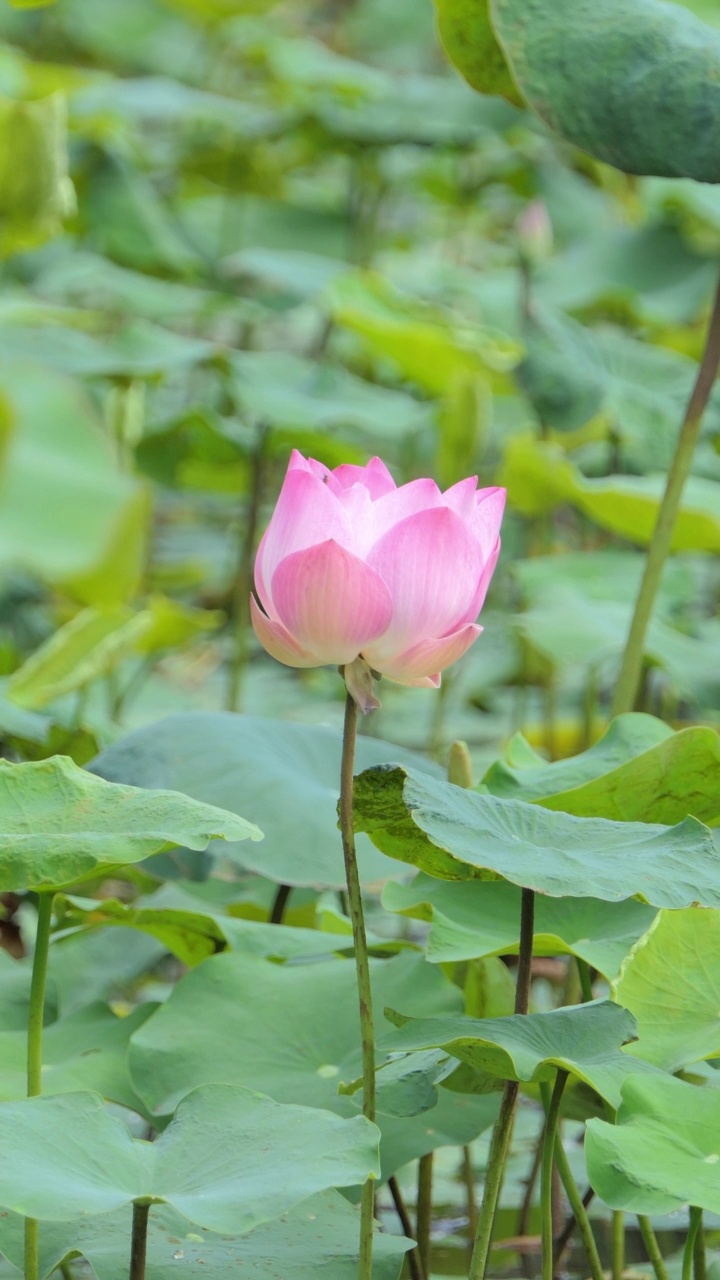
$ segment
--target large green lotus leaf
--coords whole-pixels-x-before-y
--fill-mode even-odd
[[[330,1109],[348,1117],[359,1112],[356,1100],[338,1094],[338,1084],[356,1079],[361,1069],[356,980],[353,964],[342,960],[283,966],[227,952],[206,961],[183,978],[166,1003],[131,1041],[130,1066],[133,1083],[153,1113],[166,1115],[191,1088],[213,1080],[262,1089],[278,1099]],[[493,1100],[455,1097],[442,1091],[438,1104],[427,1117],[400,1119],[381,1117],[383,1177],[387,1177],[410,1160],[448,1143],[469,1141],[494,1120]],[[419,957],[406,953],[390,960],[370,961],[377,1028],[383,1028],[382,1009],[389,1004],[414,1012],[460,1012],[463,996],[442,973]]]
[[[43,1092],[48,1095],[91,1090],[118,1104],[142,1113],[144,1109],[130,1082],[127,1061],[129,1039],[156,1007],[151,1004],[143,1004],[125,1017],[117,1017],[107,1005],[92,1003],[62,1018],[45,1029],[42,1050]],[[27,1036],[25,1031],[1,1030],[0,1035],[0,1099],[4,1102],[26,1097]]]
[[[614,985],[613,994],[620,1004],[631,1010],[637,1021],[639,1041],[631,1047],[631,1052],[673,1073],[700,1060],[720,1056],[720,969],[714,960],[720,950],[720,912],[692,909],[676,912],[662,911],[628,956]]]
[[[535,515],[550,511],[566,502],[570,502],[601,527],[639,545],[647,545],[651,538],[665,485],[665,475],[618,475],[587,479],[558,446],[523,434],[512,439],[507,444],[498,480],[507,487],[509,500],[523,515]],[[672,550],[701,550],[714,551],[720,549],[720,506],[717,481],[695,476],[690,478],[683,492],[682,506],[675,525],[672,543]]]
[[[616,549],[600,550],[563,551],[561,566],[563,583],[575,589],[581,589],[589,600],[605,602],[619,601],[630,605],[634,604],[643,574],[646,558],[643,553]],[[658,605],[662,612],[679,612],[693,606],[696,601],[700,582],[697,576],[697,564],[687,560],[672,558],[665,564],[658,591]],[[512,574],[518,581],[524,601],[531,606],[539,605],[557,581],[559,564],[556,552],[519,561],[512,565]]]
[[[91,931],[80,931],[65,937],[54,936],[49,958],[49,972],[58,990],[60,1007],[64,1017],[94,1001],[126,1000],[128,991],[140,978],[151,970],[168,951],[162,944],[152,937],[118,929],[101,928]]]
[[[0,489],[0,564],[19,566],[56,583],[101,573],[91,580],[94,592],[81,594],[82,600],[108,606],[123,602],[136,587],[144,560],[144,533],[147,514],[145,493],[135,480],[120,472],[95,412],[76,384],[37,364],[6,362],[0,369],[0,388],[11,402],[15,426],[5,458]]]
[[[60,628],[12,673],[6,687],[9,697],[24,708],[37,709],[58,697],[77,689],[111,670],[134,650],[139,640],[152,627],[152,617],[148,609],[138,613],[120,606],[109,610],[85,609]]]
[[[232,357],[233,389],[242,411],[258,421],[268,421],[274,426],[296,431],[321,428],[336,434],[339,429],[360,431],[387,445],[388,439],[400,438],[421,424],[425,417],[424,407],[408,394],[374,385],[341,368],[323,364],[284,352],[238,352]]]
[[[435,0],[438,29],[443,47],[448,57],[472,87],[482,93],[500,95],[519,105],[522,100],[492,26],[487,0]]]
[[[188,1231],[188,1223],[168,1206],[154,1206],[148,1223],[147,1272],[155,1280],[174,1280],[181,1264],[189,1275],[200,1274],[207,1280],[227,1280],[229,1273],[241,1280],[314,1280],[325,1272],[335,1280],[355,1280],[357,1273],[358,1214],[341,1193],[331,1190],[313,1196],[271,1223],[263,1224],[244,1237],[219,1235],[196,1228]],[[108,1215],[99,1215],[66,1223],[43,1223],[40,1232],[40,1280],[48,1280],[58,1266],[80,1254],[87,1258],[98,1280],[127,1280],[131,1211],[124,1209]],[[373,1249],[373,1280],[397,1280],[407,1243],[404,1238],[377,1232]],[[0,1250],[20,1271],[23,1265],[24,1219],[8,1212],[0,1215]]]
[[[32,970],[30,961],[13,959],[6,950],[0,949],[0,1030],[10,1032],[24,1030],[27,1025]],[[51,979],[47,989],[44,1007],[44,1022],[48,1023],[56,1020],[58,1009],[58,996],[56,983]]]
[[[601,414],[617,435],[625,464],[635,464],[627,469],[658,471],[670,465],[678,429],[698,369],[697,362],[686,355],[631,338],[619,329],[594,331],[548,306],[535,306],[522,327],[527,353],[517,372],[518,381],[530,399],[541,423],[559,432],[573,432]],[[717,423],[718,399],[713,400],[708,417]],[[703,288],[692,316],[697,313],[707,291]],[[666,242],[664,250],[666,256],[672,251]]]
[[[0,892],[34,888],[62,888],[88,877],[96,870],[132,863],[179,845],[201,850],[213,839],[259,841],[263,834],[251,823],[230,812],[193,800],[182,793],[156,792],[110,783],[76,766],[70,758],[57,756],[44,761],[16,764],[0,761],[0,815],[3,823],[0,838]]]
[[[170,884],[138,905],[125,903],[113,899],[91,900],[74,896],[64,898],[61,906],[63,927],[95,928],[107,925],[138,930],[156,938],[185,965],[192,967],[209,956],[226,949],[278,960],[318,957],[329,953],[353,951],[352,935],[316,929],[274,924],[232,916],[202,905],[195,899]],[[393,947],[393,943],[369,933],[368,940],[371,946]]]
[[[706,182],[720,182],[720,159],[713,141],[720,124],[720,35],[682,7],[654,0],[606,0],[600,9],[592,0],[491,0],[491,10],[496,31],[515,78],[525,97],[552,129],[600,159],[628,173],[691,178]]]
[[[168,321],[176,323],[181,319],[193,319],[202,314],[216,314],[239,304],[242,315],[244,300],[212,292],[206,289],[172,280],[161,279],[123,267],[97,254],[80,251],[74,243],[64,252],[58,251],[51,262],[44,264],[34,282],[34,289],[41,297],[84,308],[107,312],[112,315],[127,314],[158,322]]]
[[[385,888],[382,899],[385,909],[431,921],[427,945],[427,959],[434,963],[462,961],[485,956],[517,954],[521,893],[517,886],[503,882],[456,882],[437,879],[420,873],[409,886],[391,881]],[[568,954],[581,958],[609,979],[613,979],[635,942],[649,927],[656,915],[655,909],[634,899],[617,902],[606,902],[588,898],[554,898],[538,895],[535,906],[534,954],[544,956]]]
[[[476,146],[483,137],[494,138],[518,124],[518,113],[510,104],[496,99],[481,99],[471,93],[458,81],[445,75],[406,74],[392,78],[392,91],[358,102],[338,97],[331,101],[322,97],[315,110],[322,127],[345,143],[384,147],[403,145],[456,147],[461,148]],[[429,382],[433,375],[429,370],[424,377]]]
[[[689,1203],[715,1213],[720,1212],[720,1094],[712,1090],[699,1088],[669,1076],[658,1076],[628,1079],[622,1088],[622,1101],[615,1126],[593,1118],[587,1126],[585,1149],[589,1177],[592,1185],[604,1201],[614,1209],[646,1214],[665,1214],[678,1210]]]
[[[367,771],[355,780],[355,813],[356,829],[367,832],[382,851],[438,878],[452,880],[503,879],[554,897],[584,897],[615,901],[636,896],[654,906],[683,907],[693,904],[712,906],[720,904],[720,858],[707,827],[690,817],[675,827],[576,817],[516,801],[483,795],[423,776],[410,769],[388,766]]]
[[[504,334],[485,328],[455,327],[449,315],[417,300],[395,292],[377,276],[349,274],[332,284],[331,295],[334,314],[339,324],[359,334],[372,350],[391,360],[406,377],[433,395],[444,394],[456,376],[463,374],[506,373],[518,361],[519,347]]]
[[[672,737],[672,731],[661,719],[642,713],[628,713],[619,716],[611,722],[596,743],[579,755],[551,762],[538,754],[520,733],[513,736],[506,746],[504,758],[492,764],[482,778],[482,786],[495,795],[508,799],[539,800],[573,790],[580,790],[597,779],[614,772],[650,749]],[[559,571],[556,559],[555,572]]]
[[[411,1019],[394,1032],[381,1039],[381,1050],[395,1052],[440,1048],[478,1072],[502,1080],[510,1079],[528,1083],[553,1079],[557,1069],[564,1069],[594,1089],[614,1107],[620,1104],[620,1085],[629,1074],[654,1072],[650,1065],[621,1052],[621,1046],[635,1036],[635,1022],[631,1014],[608,1001],[601,1001],[534,1014],[485,1019],[460,1017]]]
[[[554,228],[558,233],[559,251],[538,267],[534,292],[547,305],[576,314],[582,309],[599,307],[603,314],[622,316],[624,323],[641,330],[646,325],[682,325],[695,322],[713,288],[713,261],[695,250],[684,236],[683,216],[690,211],[681,204],[687,188],[713,196],[714,188],[676,179],[647,179],[650,190],[642,194],[681,207],[672,222],[650,216],[639,223],[618,225],[608,190],[598,191],[596,196],[570,203],[578,187],[577,176],[558,166],[557,177],[542,182]],[[624,407],[658,404],[658,393],[652,383],[640,383],[641,351],[654,363],[660,382],[668,384],[660,362],[670,371],[670,362],[665,360],[668,350],[630,339],[625,329],[622,333],[622,348],[637,355],[628,368],[632,380],[624,388],[617,384],[618,403]],[[599,349],[606,347],[606,334],[614,342],[620,336],[616,331],[593,330]],[[671,403],[660,408],[660,429],[663,434]],[[630,448],[627,419],[623,424],[624,450]],[[572,217],[573,239],[562,234]],[[670,383],[667,390],[674,399],[674,389]],[[586,234],[589,225],[593,226],[592,237]]]
[[[12,1170],[0,1171],[0,1203],[14,1212],[50,1221],[68,1221],[82,1214],[108,1213],[142,1197],[168,1204],[190,1221],[216,1231],[241,1234],[276,1217],[321,1190],[363,1182],[377,1169],[378,1130],[361,1115],[345,1121],[327,1112],[280,1104],[260,1093],[214,1083],[194,1091],[180,1103],[173,1121],[154,1143],[132,1139],[123,1122],[109,1115],[97,1093],[74,1093],[30,1099],[0,1105],[0,1128],[4,1149],[16,1152]]]
[[[533,653],[537,653],[562,677],[570,669],[599,668],[619,658],[630,622],[632,606],[624,601],[603,600],[573,584],[557,581],[535,606],[515,616],[514,624]],[[666,672],[673,690],[705,709],[720,705],[720,679],[718,675],[717,656],[720,626],[715,618],[697,621],[694,635],[683,633],[658,616],[650,624],[645,644],[645,656],[648,662]]]
[[[8,324],[2,327],[3,354],[8,358],[23,361],[36,360],[44,366],[61,374],[128,378],[133,377],[156,378],[186,369],[213,357],[218,349],[213,344],[202,339],[189,338],[145,321],[136,321],[124,326],[110,339],[100,339],[76,329],[54,325],[35,327]]]
[[[541,799],[543,807],[582,816],[597,816],[624,821],[661,823],[668,825],[679,822],[688,814],[714,826],[720,819],[720,740],[715,730],[695,725],[668,737],[649,750],[606,774],[584,784]]]
[[[207,802],[243,812],[265,832],[262,851],[256,855],[233,845],[227,850],[234,861],[273,880],[297,886],[344,887],[345,881],[341,842],[337,826],[341,733],[325,726],[308,726],[258,717],[217,713],[176,715],[134,733],[102,752],[90,767],[107,779],[153,788],[172,788]],[[357,769],[392,760],[411,762],[418,768],[440,777],[440,769],[410,752],[379,740],[360,736],[357,746]],[[397,875],[397,867],[382,856],[361,836],[357,844],[362,881],[369,882]]]

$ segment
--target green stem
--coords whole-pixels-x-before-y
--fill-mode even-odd
[[[388,1180],[388,1185],[399,1220],[406,1238],[415,1241],[415,1236],[409,1214],[402,1195],[399,1185],[395,1176],[390,1176]],[[410,1280],[427,1280],[422,1270],[417,1247],[413,1247],[406,1253],[410,1274]]]
[[[519,1087],[517,1081],[506,1081],[497,1120],[494,1128],[487,1165],[482,1203],[480,1208],[473,1252],[471,1259],[468,1280],[484,1280],[489,1257],[494,1221],[510,1142]],[[534,891],[522,889],[520,939],[515,1001],[515,1014],[528,1013],[531,976],[534,929]]]
[[[702,359],[681,427],[649,548],[643,577],[637,598],[612,705],[612,717],[631,710],[635,704],[642,672],[645,639],[665,563],[670,552],[674,530],[706,407],[720,366],[720,282],[716,292]]]
[[[537,1182],[540,1171],[545,1135],[545,1123],[542,1128],[536,1141],[532,1165],[526,1183],[525,1191],[520,1209],[516,1231],[517,1236],[524,1236],[528,1234],[531,1210]]]
[[[682,1280],[692,1280],[692,1274],[694,1251],[695,1243],[702,1219],[702,1209],[695,1207],[690,1207],[690,1221],[688,1233],[683,1253],[682,1272]]]
[[[475,1196],[475,1183],[471,1149],[469,1145],[464,1145],[462,1149],[462,1179],[466,1193],[466,1201],[468,1217],[468,1229],[470,1241],[474,1240],[477,1227],[477,1206]]]
[[[657,1280],[669,1280],[668,1273],[652,1226],[648,1217],[638,1214],[638,1225],[648,1258],[652,1266]]]
[[[27,1097],[40,1096],[42,1089],[42,1051],[44,1011],[53,900],[54,895],[52,891],[38,893],[38,916],[33,963],[28,1020],[27,1061]],[[25,1218],[25,1250],[24,1254],[25,1280],[39,1280],[39,1225],[36,1219]]]
[[[546,1121],[543,1140],[541,1174],[541,1228],[542,1250],[542,1280],[553,1280],[554,1261],[553,1254],[553,1239],[552,1184],[555,1148],[561,1099],[568,1077],[568,1072],[560,1068],[557,1073],[554,1087],[551,1094],[548,1084],[541,1084],[541,1092],[546,1111]]]
[[[702,1217],[702,1210],[699,1210],[700,1214],[696,1236],[694,1244],[693,1261],[693,1280],[707,1280],[707,1263],[705,1247],[705,1235]]]
[[[587,1255],[592,1280],[605,1280],[602,1265],[585,1204],[580,1194],[571,1170],[569,1162],[561,1140],[557,1137],[554,1152],[555,1162]],[[570,1235],[566,1235],[560,1246],[564,1248]]]
[[[575,956],[582,994],[582,1002],[589,1002],[593,1000],[592,981],[590,968],[586,961],[577,956]]]
[[[426,1276],[430,1276],[430,1245],[432,1213],[433,1154],[432,1151],[420,1158],[418,1168],[417,1199],[416,1210],[416,1235],[418,1250],[423,1271]]]
[[[479,1213],[474,1247],[467,1280],[484,1280],[490,1251],[492,1233],[496,1209],[509,1146],[518,1091],[518,1082],[506,1081],[504,1088],[500,1108],[493,1133],[488,1159],[483,1197]]]
[[[622,1280],[625,1263],[625,1216],[623,1211],[613,1211],[612,1218],[611,1243],[611,1274],[612,1280]]]
[[[292,890],[292,886],[285,884],[279,884],[271,908],[269,922],[273,924],[282,924],[284,915]]]
[[[129,1280],[145,1280],[146,1268],[147,1239],[150,1202],[134,1201],[133,1206],[131,1249]]]
[[[349,911],[352,924],[358,991],[362,1053],[363,1115],[374,1123],[376,1114],[375,1091],[375,1047],[369,962],[361,890],[356,855],[353,820],[353,779],[358,713],[358,706],[349,693],[346,698],[341,769],[340,800],[340,820],[347,886]],[[374,1207],[374,1183],[370,1178],[362,1188],[360,1239],[359,1280],[371,1280],[372,1263]]]

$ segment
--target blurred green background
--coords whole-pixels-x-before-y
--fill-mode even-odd
[[[445,62],[428,0],[328,0],[324,3],[199,0],[66,0],[36,8],[0,7],[0,442],[0,734],[6,755],[32,758],[63,750],[82,763],[119,734],[173,711],[233,709],[303,721],[339,723],[343,689],[333,670],[290,672],[262,654],[246,624],[253,555],[293,445],[331,465],[381,454],[399,481],[431,473],[445,486],[470,473],[510,489],[502,558],[483,619],[485,634],[437,693],[382,685],[383,708],[363,730],[444,756],[450,739],[464,736],[480,764],[517,728],[551,757],[583,749],[603,725],[659,496],[701,346],[720,245],[720,191],[691,182],[627,178],[552,138],[535,118],[501,100],[477,96]],[[720,545],[720,394],[711,401],[649,639],[640,707],[678,722],[719,720],[720,695],[717,550]]]

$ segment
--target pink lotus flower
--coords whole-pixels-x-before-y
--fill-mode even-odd
[[[457,660],[483,630],[476,624],[500,550],[499,532],[505,501],[505,489],[477,489],[477,477],[467,478],[442,493],[432,479],[419,479],[397,488],[385,464],[376,456],[364,467],[345,464],[332,471],[294,450],[275,510],[259,547],[255,565],[255,586],[262,608],[251,598],[254,631],[264,648],[279,661],[294,668],[332,664],[347,668],[360,658],[373,670],[405,685],[438,687],[441,671]]]

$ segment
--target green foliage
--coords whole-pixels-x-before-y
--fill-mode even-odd
[[[32,102],[17,102],[4,98],[0,99],[0,251],[3,258],[15,252],[33,247],[54,236],[61,230],[63,221],[74,210],[74,192],[68,169],[67,111],[63,97],[57,94]]]
[[[720,1051],[720,1032],[718,1028],[718,998],[720,994],[720,976],[714,966],[708,964],[708,957],[715,954],[720,923],[715,912],[691,910],[676,912],[660,912],[648,931],[635,945],[627,957],[613,988],[615,998],[636,1016],[639,1040],[630,1051],[672,1073],[703,1059],[717,1057]]]
[[[66,1220],[41,1223],[37,1277],[24,1261],[22,1213],[0,1213],[0,1272],[47,1280],[57,1271],[126,1280],[135,1174],[155,1167],[147,1275],[358,1280],[356,1184],[379,1170],[372,1280],[399,1280],[407,1240],[395,1233],[388,1177],[394,1173],[414,1223],[415,1161],[434,1152],[435,1215],[429,1274],[474,1274],[462,1222],[492,1176],[490,1136],[506,1080],[521,1086],[496,1233],[514,1235],[542,1120],[537,1099],[566,1068],[562,1135],[581,1199],[588,1166],[598,1202],[652,1214],[692,1203],[718,1211],[714,1142],[718,1053],[718,842],[718,712],[719,395],[711,394],[648,634],[636,711],[608,723],[608,710],[676,436],[698,368],[720,247],[715,115],[718,12],[709,0],[607,0],[597,13],[588,0],[440,0],[273,5],[261,0],[65,0],[49,8],[0,3],[0,724],[0,1115],[8,1205],[44,1213],[59,1186]],[[343,688],[336,671],[281,668],[259,649],[247,622],[254,559],[293,447],[331,467],[380,455],[399,484],[431,475],[445,488],[470,475],[509,488],[501,557],[482,616],[483,636],[434,691],[380,683],[382,709],[363,721],[356,754],[358,843],[374,996],[381,1161],[359,1114],[364,1103],[353,938],[337,818]],[[524,998],[520,920],[535,889],[530,1015],[511,1012]],[[49,901],[36,891],[54,890],[44,1017],[29,987],[42,968]],[[28,1048],[46,1097],[26,1102]]]
[[[445,51],[450,59],[472,87],[482,93],[497,93],[520,105],[522,100],[492,26],[488,4],[483,0],[479,4],[471,0],[435,0],[439,33]]]
[[[608,1001],[557,1010],[550,1014],[515,1015],[499,1019],[402,1019],[404,1026],[381,1040],[381,1047],[391,1051],[409,1051],[440,1047],[479,1074],[478,1089],[488,1088],[487,1078],[536,1082],[553,1079],[558,1068],[565,1070],[592,1087],[613,1106],[619,1106],[621,1085],[630,1074],[652,1072],[651,1066],[621,1053],[621,1046],[634,1037],[635,1024],[631,1014]]]
[[[698,903],[712,907],[718,903],[717,865],[719,857],[708,829],[691,817],[674,827],[593,818],[579,819],[516,801],[481,795],[427,778],[408,768],[391,767],[366,771],[356,782],[355,816],[358,829],[367,833],[382,851],[436,877],[452,880],[501,878],[552,896],[586,896],[615,901],[636,896],[654,906],[680,907]]]
[[[261,852],[256,855],[231,844],[222,851],[238,865],[285,884],[338,888],[344,883],[342,857],[337,830],[337,774],[340,745],[340,733],[325,727],[294,726],[265,718],[216,714],[171,718],[130,735],[98,756],[92,768],[108,781],[172,789],[231,812],[241,810],[265,833]],[[357,754],[358,768],[404,758],[436,777],[440,770],[409,753],[380,741],[361,737]],[[359,847],[360,871],[367,882],[390,876],[396,869],[364,840]]]
[[[557,132],[595,156],[629,173],[691,178],[706,182],[720,181],[720,167],[711,138],[720,106],[717,101],[716,83],[720,61],[720,42],[715,31],[683,8],[656,0],[609,0],[600,11],[590,0],[492,0],[493,23],[513,73],[526,99]]]
[[[166,1115],[189,1090],[220,1077],[229,1084],[260,1088],[281,1101],[333,1110],[346,1117],[358,1114],[355,1100],[338,1094],[339,1085],[356,1079],[360,1068],[358,1017],[353,967],[338,960],[283,967],[239,954],[226,954],[207,961],[179,982],[167,1004],[132,1039],[129,1064],[135,1086],[153,1114]],[[449,1142],[468,1142],[492,1122],[496,1107],[490,1099],[467,1099],[442,1091],[429,1126],[422,1118],[379,1117],[383,1177],[387,1177],[403,1164]],[[377,1021],[382,1028],[382,1009],[388,1005],[419,1013],[461,1011],[461,993],[435,968],[418,956],[403,955],[390,960],[372,962],[373,995]]]
[[[390,882],[384,890],[382,901],[386,909],[431,922],[427,943],[427,959],[435,963],[457,962],[482,957],[516,954],[519,948],[517,925],[520,913],[520,892],[516,886],[503,882],[445,881],[420,873],[409,886]],[[621,902],[606,902],[590,898],[555,898],[540,896],[536,904],[533,949],[537,956],[575,955],[610,979],[614,978],[630,949],[652,923],[657,913],[652,907],[632,899]]]
[[[77,767],[71,760],[60,756],[45,761],[15,765],[3,762],[0,768],[0,807],[5,813],[4,830],[0,838],[0,891],[15,891],[29,887],[46,889],[64,887],[91,876],[97,870],[130,864],[180,844],[203,850],[212,838],[261,840],[263,834],[250,823],[233,814],[173,792],[150,792],[108,783]]]
[[[173,1121],[153,1145],[132,1139],[122,1121],[110,1116],[97,1095],[80,1092],[7,1104],[0,1111],[0,1133],[19,1155],[13,1175],[0,1178],[0,1202],[9,1209],[53,1221],[68,1221],[81,1214],[105,1214],[137,1200],[168,1204],[188,1221],[213,1230],[241,1234],[274,1218],[331,1184],[349,1185],[367,1177],[377,1161],[377,1131],[362,1116],[345,1121],[316,1109],[282,1106],[261,1094],[222,1085],[211,1085],[188,1096],[179,1106]],[[67,1132],[76,1138],[71,1145],[64,1141]]]
[[[623,1088],[623,1099],[615,1127],[595,1119],[589,1122],[587,1133],[588,1167],[593,1186],[610,1206],[644,1214],[672,1212],[688,1203],[716,1212],[720,1199],[720,1183],[717,1170],[717,1142],[720,1096],[717,1092],[701,1090],[672,1077],[658,1077],[628,1080]]]
[[[341,1193],[330,1191],[309,1198],[295,1209],[241,1237],[188,1229],[188,1223],[176,1212],[158,1204],[150,1215],[148,1238],[148,1268],[160,1280],[169,1280],[176,1275],[179,1261],[201,1268],[206,1280],[224,1280],[230,1268],[238,1280],[257,1280],[269,1276],[274,1280],[291,1269],[295,1280],[314,1280],[319,1268],[331,1266],[336,1280],[354,1280],[357,1269],[357,1213]],[[57,1266],[81,1253],[90,1261],[98,1280],[126,1280],[128,1243],[131,1226],[130,1209],[64,1223],[44,1223],[41,1238],[41,1280],[48,1280]],[[374,1267],[380,1280],[396,1280],[404,1247],[401,1238],[378,1233],[374,1245]],[[10,1260],[22,1268],[23,1246],[23,1218],[7,1213],[0,1218],[0,1247]]]

